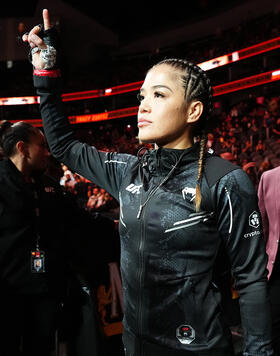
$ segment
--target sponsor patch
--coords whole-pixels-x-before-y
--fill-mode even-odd
[[[257,231],[255,231],[248,233],[244,234],[245,239],[246,238],[251,237],[257,237],[261,235],[261,233],[258,229]]]
[[[192,343],[195,339],[195,331],[192,326],[188,325],[180,325],[176,330],[176,336],[179,341],[183,344],[188,344]]]
[[[249,226],[250,226],[257,229],[258,227],[259,229],[260,224],[260,220],[259,215],[257,211],[254,211],[254,212],[250,214],[249,219]]]
[[[45,187],[45,192],[50,193],[54,193],[55,191],[54,187],[50,186],[52,187]]]
[[[187,200],[193,201],[195,199],[196,195],[196,190],[195,188],[185,187],[182,191],[183,199],[185,200],[189,199]]]

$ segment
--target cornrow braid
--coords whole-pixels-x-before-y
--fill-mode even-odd
[[[207,122],[208,122],[212,111],[213,101],[213,91],[210,80],[207,75],[205,71],[198,66],[186,60],[182,59],[173,58],[169,58],[161,61],[154,66],[165,64],[169,65],[172,67],[181,71],[183,84],[185,91],[185,97],[188,103],[192,102],[194,100],[198,100],[202,102],[204,109],[201,117],[199,120],[196,131],[198,136],[202,135],[202,131],[208,131],[209,126]]]
[[[182,73],[181,77],[185,92],[185,98],[188,104],[195,100],[202,102],[203,106],[203,112],[195,126],[193,132],[194,136],[200,137],[200,151],[198,165],[198,172],[196,184],[196,190],[195,207],[196,211],[200,211],[201,202],[202,200],[200,188],[204,165],[207,140],[207,134],[210,129],[210,117],[212,112],[213,100],[213,90],[209,79],[205,71],[204,71],[198,66],[184,59],[170,58],[161,61],[154,66],[156,66],[164,64],[169,65]]]
[[[198,164],[198,171],[196,183],[196,188],[195,205],[195,209],[197,213],[200,209],[202,199],[200,187],[201,180],[203,171],[205,155],[205,150],[208,138],[207,135],[202,135],[201,139],[200,140],[200,148]]]

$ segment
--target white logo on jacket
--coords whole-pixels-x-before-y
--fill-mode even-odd
[[[260,224],[260,220],[259,215],[257,211],[254,211],[254,212],[250,214],[249,219],[249,226],[250,226],[254,228],[259,228]]]
[[[193,201],[195,199],[196,195],[196,190],[195,188],[185,187],[182,191],[183,199],[186,200],[188,196],[189,199],[190,197],[190,201]]]
[[[54,187],[45,187],[45,192],[50,193],[54,193],[55,191]]]
[[[140,190],[142,186],[142,185],[143,184],[139,185],[130,184],[130,185],[126,187],[126,190],[132,193],[133,194],[140,194]]]

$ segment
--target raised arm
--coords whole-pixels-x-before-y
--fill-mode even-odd
[[[23,40],[29,43],[31,48],[32,62],[34,69],[34,85],[40,98],[40,110],[43,121],[44,131],[52,154],[61,162],[67,165],[71,171],[78,173],[103,188],[109,193],[117,199],[119,188],[128,165],[128,161],[132,160],[136,160],[134,156],[122,154],[103,152],[99,151],[94,147],[80,142],[76,139],[68,119],[64,112],[64,108],[61,98],[61,92],[62,82],[57,53],[60,49],[54,47],[58,45],[58,37],[55,30],[51,25],[48,9],[43,9],[43,15],[44,29],[36,25],[29,33],[24,35]]]
[[[32,63],[35,69],[40,70],[49,69],[54,67],[56,63],[56,48],[54,47],[56,40],[55,42],[54,35],[51,41],[47,36],[52,29],[51,24],[49,13],[47,9],[44,9],[42,13],[43,19],[43,28],[39,25],[33,27],[31,31],[23,35],[23,41],[29,43],[31,49]]]

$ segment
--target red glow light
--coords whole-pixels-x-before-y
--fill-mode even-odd
[[[214,87],[213,90],[213,94],[214,96],[223,95],[232,92],[240,90],[243,90],[247,88],[256,86],[261,85],[275,81],[280,79],[280,70],[274,70],[268,72],[255,75],[241,79],[235,81],[220,85]]]
[[[270,40],[262,42],[258,44],[227,54],[198,64],[202,69],[206,71],[229,64],[229,63],[236,62],[243,59],[258,55],[262,53],[270,51],[275,49],[280,48],[280,37],[277,37]]]
[[[214,96],[218,96],[226,94],[232,92],[245,89],[251,87],[273,82],[280,79],[280,69],[271,71],[248,77],[238,80],[224,84],[216,86],[213,89],[214,93],[213,94]],[[100,113],[96,114],[78,115],[74,115],[69,117],[70,123],[75,124],[94,122],[113,119],[132,116],[136,116],[138,111],[138,106]],[[42,126],[42,119],[36,120],[23,120],[30,123],[35,126]],[[20,120],[11,120],[14,123]]]
[[[270,40],[262,42],[258,44],[212,59],[198,64],[201,68],[207,71],[208,70],[226,65],[230,63],[234,62],[266,52],[279,48],[280,48],[280,37],[277,37]],[[143,81],[135,82],[121,85],[105,89],[99,89],[86,91],[82,91],[62,94],[62,100],[64,101],[83,100],[126,93],[131,91],[135,91],[140,89]],[[25,96],[26,97],[4,98],[0,98],[0,106],[7,105],[39,104],[39,98],[35,96],[31,97]]]

